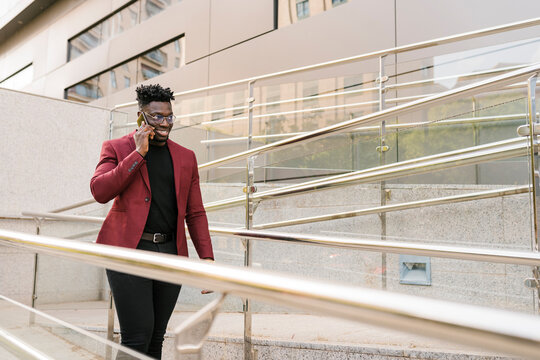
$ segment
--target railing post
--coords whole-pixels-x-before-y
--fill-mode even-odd
[[[378,96],[379,94],[379,111],[385,110],[386,106],[385,100],[386,96],[385,82],[388,81],[388,76],[385,75],[385,61],[386,55],[384,55],[379,57],[379,76],[377,79],[379,86]],[[386,164],[386,153],[389,149],[388,145],[386,145],[386,132],[385,121],[383,120],[380,125],[379,139],[380,139],[377,149],[380,155],[380,161],[379,163],[381,166]],[[381,253],[381,285],[382,289],[386,289],[386,253]],[[380,205],[382,206],[386,205],[387,198],[386,183],[385,181],[380,181]],[[386,216],[385,212],[379,214],[381,225],[381,239],[385,241],[387,231]]]
[[[115,312],[115,308],[113,296],[111,290],[109,290],[108,302],[107,321],[107,339],[114,342],[114,334]],[[114,121],[114,110],[110,111],[109,128],[109,140],[113,139]],[[112,355],[109,348],[106,354],[106,359],[111,359]]]
[[[35,309],[35,302],[37,298],[37,287],[38,265],[38,254],[37,251],[34,255],[34,261],[33,282],[33,287],[32,292],[31,307]],[[41,221],[42,220],[34,216],[34,220],[36,224],[36,235],[40,235]]]
[[[190,317],[174,330],[175,336],[175,340],[176,360],[202,360],[202,348],[212,326],[220,310],[222,304],[227,294],[224,294],[205,306]]]
[[[32,289],[31,307],[35,309],[37,297],[37,282],[38,272],[39,256],[37,252],[34,255],[33,284]],[[35,217],[34,216],[34,220],[36,224],[36,235],[40,235],[41,221],[42,219]],[[29,322],[32,326],[35,322],[35,314],[31,311],[29,319]]]
[[[528,113],[530,148],[530,171],[531,191],[532,217],[532,226],[533,232],[531,242],[531,247],[533,252],[539,252],[539,232],[540,226],[538,210],[540,191],[539,185],[540,167],[538,155],[538,137],[535,132],[535,125],[537,125],[536,112],[536,98],[535,94],[536,90],[537,74],[535,74],[528,79]],[[537,266],[533,268],[533,275],[536,285],[536,310],[540,312],[540,267]]]
[[[110,111],[109,128],[109,133],[108,135],[110,141],[113,137],[114,121],[114,110],[112,110]]]
[[[246,177],[246,184],[244,191],[246,195],[245,208],[245,228],[248,230],[252,228],[253,220],[254,207],[252,194],[256,191],[254,184],[254,168],[256,156],[251,156],[247,158]],[[252,317],[250,299],[245,298],[243,306],[244,320],[244,360],[254,360],[256,357],[252,348],[252,343],[251,339],[252,333]],[[254,81],[250,81],[248,84],[248,133],[247,150],[251,149],[252,145],[253,127],[253,117],[254,91]],[[252,264],[252,245],[250,239],[243,239],[244,251],[244,266],[249,268]]]

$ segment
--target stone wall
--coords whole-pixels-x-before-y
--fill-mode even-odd
[[[1,143],[2,153],[0,185],[2,197],[0,204],[0,228],[21,231],[35,234],[37,230],[35,221],[21,218],[21,211],[48,211],[90,198],[89,180],[97,163],[102,142],[108,137],[110,110],[8,90],[0,89],[0,105],[4,126],[7,132]],[[38,301],[91,300],[101,298],[102,280],[102,270],[45,256],[39,256]],[[34,254],[20,249],[0,246],[0,294],[25,303],[31,303],[34,266]],[[59,235],[87,230],[88,226],[77,224],[60,224],[56,222],[41,223],[41,234]],[[91,206],[82,211],[90,215],[105,215],[103,207]]]

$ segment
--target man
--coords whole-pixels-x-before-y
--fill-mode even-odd
[[[99,161],[90,184],[93,197],[102,204],[114,199],[114,203],[103,224],[97,239],[99,243],[184,256],[188,255],[184,224],[185,220],[193,242],[200,258],[214,260],[206,215],[202,202],[196,158],[193,152],[168,139],[175,117],[172,112],[171,102],[174,98],[171,90],[157,85],[142,85],[136,89],[139,108],[138,115],[144,120],[135,132],[120,138],[104,142]],[[121,330],[121,344],[160,360],[166,327],[178,297],[180,286],[108,270],[107,276],[115,302]]]

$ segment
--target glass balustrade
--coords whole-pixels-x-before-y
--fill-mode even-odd
[[[479,147],[499,142],[518,141],[516,129],[527,123],[527,92],[522,83],[454,100],[386,120],[383,131],[380,121],[363,123],[345,132],[259,155],[252,159],[253,184],[247,184],[246,158],[200,171],[201,187],[211,226],[258,229],[390,242],[517,251],[531,250],[530,174],[527,148],[496,159],[486,157]],[[172,140],[195,151],[200,165],[227,156],[366,115],[432,94],[457,88],[539,60],[538,39],[528,31],[512,36],[490,38],[483,47],[475,47],[476,41],[441,46],[427,57],[426,49],[384,58],[381,72],[378,58],[320,69],[257,80],[249,90],[247,83],[177,96],[172,108],[178,118],[170,135]],[[533,290],[522,285],[524,280],[531,277],[532,269],[526,266],[365,251],[349,248],[340,248],[250,240],[251,266],[328,281],[489,307],[531,313],[538,311]],[[102,269],[74,264],[39,255],[36,306],[44,308],[60,301],[96,301],[106,314],[107,288]],[[40,234],[94,241],[99,224],[82,224],[43,220],[39,225]],[[246,260],[246,244],[242,239],[223,236],[213,236],[214,250],[219,262],[242,267]],[[129,134],[136,126],[137,106],[127,106],[111,113],[111,138]],[[178,307],[183,316],[200,308],[202,303],[215,298],[217,294],[201,298],[200,289],[184,286]],[[295,330],[296,315],[316,316],[254,301],[253,311],[262,314],[288,314],[283,323]],[[54,274],[69,274],[68,267],[75,274],[83,273],[91,287],[81,288],[75,278],[64,279],[65,291],[58,293]],[[80,215],[104,216],[108,208],[95,205],[67,212]],[[347,185],[332,188],[324,178],[353,175],[359,178]],[[242,299],[232,298],[225,301],[224,312],[242,312]],[[327,330],[308,326],[302,331],[311,339],[325,339]],[[148,54],[146,61],[174,66],[164,52]],[[294,186],[317,180],[322,181],[308,192],[294,193]],[[214,210],[211,204],[231,198],[239,199],[233,207]],[[448,168],[442,170],[426,158],[446,155]],[[246,191],[256,204],[252,217],[246,216]],[[264,316],[254,322],[253,334],[265,334]],[[381,207],[409,203],[407,210],[385,212]],[[287,190],[291,192],[271,198],[270,191]],[[451,158],[447,153],[465,150],[460,158]],[[410,170],[400,172],[397,167],[411,165]],[[235,326],[242,326],[243,319],[235,317]],[[462,198],[473,193],[476,200]]]
[[[32,309],[21,304],[0,296],[0,311],[2,315],[0,319],[0,353],[3,359],[33,358],[28,354],[39,354],[34,358],[57,359],[111,359],[116,357],[126,359],[148,359],[148,357],[121,347],[115,343],[109,342],[99,336],[78,328],[40,312],[36,312]],[[81,312],[76,322],[81,322]]]

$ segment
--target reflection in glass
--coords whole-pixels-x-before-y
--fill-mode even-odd
[[[84,53],[99,45],[101,42],[101,24],[98,24],[75,38],[69,41],[69,49],[68,60],[72,60]]]
[[[333,7],[343,4],[347,2],[347,0],[332,0],[332,5]]]
[[[185,56],[183,51],[185,42],[183,38],[176,39],[161,47],[150,51],[126,63],[117,66],[107,71],[101,73],[89,80],[83,82],[67,89],[65,95],[67,99],[83,102],[88,102],[111,94],[127,88],[134,84],[154,77],[179,67],[185,65]],[[169,60],[174,58],[174,62]]]
[[[183,0],[142,0],[142,10],[141,12],[142,16],[142,20],[148,19],[155,15],[160,13],[172,4],[180,2]]]
[[[114,68],[109,72],[110,80],[110,88],[107,87],[109,83],[105,75],[106,73],[100,75],[99,80],[99,85],[103,92],[103,96],[107,96],[111,94],[127,88],[131,85],[130,78],[136,78],[137,64],[137,58],[129,62],[118,66]],[[124,78],[123,84],[117,81],[118,78]]]
[[[143,0],[143,9],[142,13],[143,15],[143,20],[147,19],[159,13],[165,9],[168,5],[170,5],[171,0]]]
[[[66,94],[66,99],[82,102],[87,102],[95,100],[101,97],[100,92],[98,86],[98,76],[94,77],[67,89]]]
[[[144,54],[140,58],[140,73],[137,79],[137,83],[154,77],[184,65],[185,64],[184,51],[183,51],[185,42],[183,37],[171,42],[157,49],[155,49]],[[172,61],[168,60],[170,59],[175,59]]]
[[[104,19],[95,26],[72,39],[68,43],[68,61],[72,60],[112,38],[126,30],[136,25],[139,21],[138,17],[140,2],[137,1]]]
[[[130,28],[135,26],[139,21],[139,4],[140,3],[136,2],[118,12],[113,15],[105,21],[110,23],[110,31],[109,38],[112,38],[126,30]]]
[[[167,66],[167,56],[164,52],[159,49],[152,51],[142,56],[145,57],[145,58],[155,62],[157,65],[162,66]]]
[[[296,5],[297,17],[299,20],[302,19],[309,17],[309,0],[296,0]]]
[[[145,64],[141,64],[141,69],[142,81],[147,80],[156,76],[160,75],[163,72],[161,72],[157,69]]]
[[[111,87],[116,89],[117,87],[116,77],[115,74],[114,70],[111,70],[110,73],[111,83]]]
[[[142,21],[147,19],[161,12],[171,5],[183,1],[181,0],[137,0],[124,8],[105,18],[90,29],[73,38],[68,41],[68,61],[72,60],[105,42],[110,39],[135,26]],[[141,18],[138,16],[141,11]]]
[[[104,339],[99,336],[57,319],[0,295],[0,330],[3,335],[15,340],[20,344],[24,344],[33,354],[22,355],[20,352],[14,351],[17,355],[12,357],[5,352],[10,347],[0,346],[0,359],[7,359],[89,359],[149,359],[148,357],[110,341]],[[14,345],[14,349],[18,346]]]

